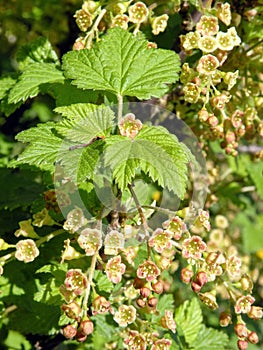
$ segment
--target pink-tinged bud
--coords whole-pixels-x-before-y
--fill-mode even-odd
[[[140,288],[140,293],[143,298],[148,298],[151,292],[151,290],[147,287],[144,287]]]
[[[68,304],[63,304],[61,307],[61,308],[69,318],[74,319],[79,319],[79,317],[82,311],[79,305],[75,302],[72,302]]]
[[[227,327],[231,322],[232,318],[230,314],[225,312],[222,312],[220,315],[219,322],[221,327]]]
[[[187,284],[191,281],[191,277],[192,278],[194,274],[193,271],[187,268],[183,268],[181,271],[181,278],[182,282],[186,283]]]
[[[153,284],[152,283],[152,288],[155,293],[159,294],[163,293],[163,283],[160,281],[157,282]]]
[[[218,118],[214,115],[211,115],[208,119],[208,121],[207,119],[209,125],[213,127],[217,126],[219,122]]]
[[[201,290],[202,286],[194,281],[191,283],[191,287],[192,289],[195,293],[199,293]]]
[[[200,286],[204,286],[208,281],[207,275],[205,271],[202,271],[198,272],[198,273],[195,280]]]
[[[88,335],[92,333],[94,328],[93,322],[88,319],[84,320],[80,323],[79,330],[81,334],[82,332],[82,334],[87,336]]]
[[[257,344],[259,341],[259,340],[258,336],[256,332],[251,332],[250,334],[249,332],[248,338],[247,338],[249,342],[253,344]]]
[[[151,307],[156,307],[157,303],[158,303],[158,299],[154,297],[150,298],[148,301],[148,305]]]
[[[146,306],[146,302],[141,298],[137,298],[136,303],[140,308],[142,308]]]
[[[65,326],[62,330],[62,334],[63,334],[65,338],[69,339],[73,339],[76,335],[77,334],[77,330],[74,326],[69,324],[70,325]]]
[[[83,342],[87,339],[87,335],[83,333],[78,331],[76,336],[76,340],[79,342]]]
[[[248,334],[248,331],[246,325],[241,323],[237,323],[239,324],[236,324],[234,328],[235,330],[236,335],[240,338],[246,338]]]
[[[250,293],[252,291],[253,287],[253,283],[252,279],[248,274],[244,274],[241,279],[240,281],[241,287],[241,289]]]
[[[245,340],[238,340],[237,345],[239,350],[246,350],[248,347],[248,342]]]
[[[249,318],[256,320],[260,320],[263,316],[263,311],[262,307],[256,306],[252,306],[249,312],[248,313]]]

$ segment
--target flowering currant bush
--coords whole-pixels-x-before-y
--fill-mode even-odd
[[[197,350],[261,349],[263,341],[262,315],[263,282],[262,197],[263,122],[261,118],[263,102],[262,63],[262,3],[242,1],[188,1],[174,0],[165,2],[142,1],[84,1],[79,9],[72,0],[71,17],[76,32],[70,50],[63,54],[46,39],[38,38],[18,49],[12,73],[6,72],[0,80],[0,119],[6,131],[10,125],[4,120],[19,121],[12,132],[0,138],[0,173],[5,201],[1,201],[2,228],[0,241],[1,349],[60,349]]]

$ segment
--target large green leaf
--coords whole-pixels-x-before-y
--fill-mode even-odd
[[[177,326],[178,333],[180,336],[184,336],[186,342],[190,345],[196,340],[199,333],[201,329],[202,320],[203,320],[201,309],[199,304],[196,298],[195,298],[190,301],[188,300],[183,303],[175,312],[175,319]],[[206,349],[210,349],[209,347]],[[198,340],[199,342],[199,337]]]
[[[57,67],[54,63],[33,63],[35,64],[28,65],[23,72],[18,81],[15,85],[11,90],[9,94],[8,101],[10,103],[16,103],[20,101],[24,101],[30,97],[35,97],[41,90],[41,86],[44,84],[58,82],[63,82],[64,78],[63,74]]]
[[[112,171],[112,175],[122,192],[126,189],[128,184],[131,184],[135,176],[136,170],[139,168],[151,178],[155,183],[155,181],[162,187],[172,191],[180,198],[184,197],[187,178],[187,165],[188,159],[180,144],[174,135],[171,135],[164,127],[146,127],[132,140],[126,137],[116,136],[111,137],[110,140],[106,140],[108,146],[105,152],[105,165],[110,167]]]
[[[157,97],[161,97],[167,90],[167,83],[174,83],[178,78],[178,74],[180,67],[180,62],[177,54],[171,51],[160,49],[147,49],[147,41],[136,37],[126,31],[119,28],[112,28],[103,39],[90,50],[73,51],[66,54],[63,58],[63,68],[67,77],[73,80],[73,84],[77,85],[80,88],[108,91],[118,95],[136,96],[140,99],[148,99],[152,96]]]

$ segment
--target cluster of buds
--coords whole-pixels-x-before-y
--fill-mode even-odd
[[[257,333],[254,331],[250,331],[247,327],[245,323],[241,320],[234,326],[235,332],[238,338],[237,345],[239,350],[246,350],[248,347],[248,343],[255,344],[256,344],[260,341],[259,340]]]
[[[62,333],[66,339],[74,339],[78,341],[79,342],[83,342],[87,339],[88,335],[89,335],[93,333],[94,325],[92,321],[87,317],[84,317],[83,319],[78,322],[77,321],[72,324],[69,324],[62,329]]]

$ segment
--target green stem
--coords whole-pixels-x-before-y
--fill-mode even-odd
[[[87,317],[88,305],[88,301],[92,284],[93,279],[97,261],[98,253],[97,251],[93,256],[92,258],[91,265],[87,272],[88,278],[88,282],[83,301],[84,318],[86,315]]]
[[[142,208],[149,209],[156,211],[159,211],[164,213],[168,215],[168,216],[170,215],[174,216],[175,214],[175,212],[168,209],[163,208],[161,207],[157,207],[149,205],[142,205]]]
[[[94,37],[98,30],[98,26],[101,20],[105,14],[106,13],[106,9],[103,9],[98,16],[91,29],[86,36],[85,40],[86,39],[87,41],[86,46],[89,50],[90,49],[92,45],[91,44]]]
[[[137,24],[133,32],[134,35],[136,36],[139,31],[141,23],[137,23]]]
[[[53,232],[48,235],[41,238],[35,242],[37,247],[39,247],[42,243],[47,242],[59,235],[65,232],[65,230],[64,229],[60,229],[58,230]]]
[[[123,109],[123,96],[119,95],[118,96],[118,121],[120,121],[122,117]]]

